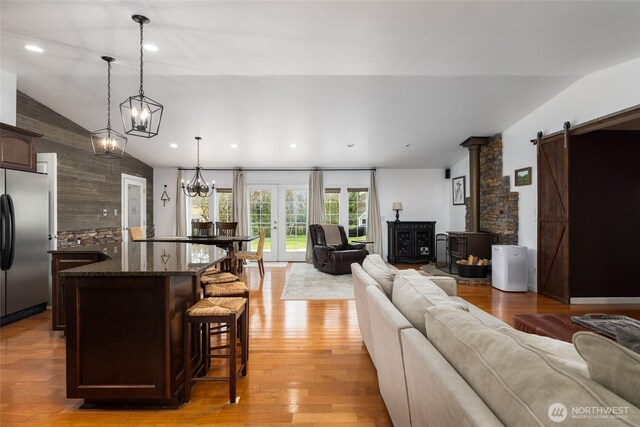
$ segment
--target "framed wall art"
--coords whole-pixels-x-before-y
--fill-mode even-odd
[[[532,167],[528,167],[524,168],[518,169],[514,171],[515,182],[515,186],[520,186],[531,185]]]
[[[465,205],[465,196],[466,192],[465,183],[465,176],[461,176],[452,179],[452,195],[453,205]]]

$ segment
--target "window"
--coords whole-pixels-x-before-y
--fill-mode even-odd
[[[217,221],[224,222],[232,222],[232,189],[228,188],[216,188],[217,200]]]
[[[348,235],[349,241],[359,241],[366,240],[366,227],[368,200],[368,190],[365,188],[348,188]]]
[[[202,222],[206,222],[210,221],[209,211],[210,213],[209,204],[209,197],[204,197],[196,196],[188,198],[191,204],[190,215],[191,220],[198,220]]]
[[[328,224],[339,224],[340,202],[340,188],[327,188],[324,193],[325,209],[325,222]]]

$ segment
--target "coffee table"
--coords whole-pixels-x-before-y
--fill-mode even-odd
[[[513,316],[513,322],[515,329],[525,332],[550,337],[571,343],[573,335],[578,332],[585,331],[595,332],[593,330],[580,325],[574,322],[570,318],[571,314],[561,313],[553,313],[549,314],[518,314]]]

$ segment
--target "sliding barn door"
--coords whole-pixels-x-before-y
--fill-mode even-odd
[[[570,296],[569,291],[569,197],[568,193],[569,165],[569,136],[558,135],[558,137],[543,141],[538,144],[538,293],[568,304]]]

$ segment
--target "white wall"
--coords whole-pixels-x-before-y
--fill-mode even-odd
[[[529,288],[535,290],[537,283],[537,181],[537,159],[536,148],[529,141],[535,138],[538,131],[543,131],[544,135],[560,131],[565,121],[569,121],[572,126],[640,104],[640,58],[590,74],[581,79],[509,128],[502,132],[503,144],[503,175],[511,175],[511,190],[519,192],[519,244],[529,247]],[[514,170],[529,166],[533,168],[533,185],[514,187]]]
[[[15,126],[16,122],[17,76],[7,72],[3,70],[0,70],[0,122]]]
[[[465,176],[465,198],[469,196],[470,192],[469,173],[469,168],[468,149],[466,148],[460,147],[460,149],[465,151],[467,154],[464,158],[451,167],[451,179],[447,180],[448,184],[447,198],[448,201],[447,205],[449,209],[449,229],[445,231],[465,231],[466,224],[465,220],[466,208],[464,205],[453,205],[452,179],[462,176]]]
[[[446,232],[449,228],[450,180],[445,180],[443,169],[378,169],[377,180],[381,213],[383,224],[383,256],[386,256],[386,221],[395,220],[395,212],[391,208],[393,202],[398,201],[403,202],[403,209],[400,213],[400,220],[436,220],[436,232]],[[156,235],[175,235],[175,205],[177,174],[177,169],[154,168],[154,223]],[[282,171],[247,171],[245,177],[246,185],[273,184],[299,184],[308,185],[309,175],[307,171],[286,172]],[[369,171],[324,171],[323,176],[324,188],[369,187]],[[206,181],[215,179],[217,188],[232,188],[232,171],[208,171],[203,174]],[[163,208],[161,198],[165,183],[170,199]],[[185,180],[189,179],[193,172],[185,170]],[[346,209],[344,209],[345,218],[346,223]]]

